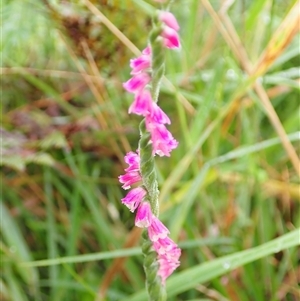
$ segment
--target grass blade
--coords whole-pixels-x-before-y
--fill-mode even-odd
[[[216,259],[212,261],[201,264],[177,274],[167,282],[168,297],[174,296],[194,287],[199,284],[206,282],[246,264],[267,256],[299,245],[300,243],[300,228],[293,231],[271,241],[256,247]],[[122,301],[147,301],[147,295],[145,291],[137,293]]]

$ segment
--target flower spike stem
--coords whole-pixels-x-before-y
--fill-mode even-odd
[[[164,224],[158,219],[159,213],[159,203],[158,199],[159,193],[154,160],[156,155],[169,157],[172,150],[179,144],[165,126],[172,123],[167,115],[157,104],[160,90],[160,85],[165,69],[165,49],[180,49],[179,26],[174,15],[168,11],[162,10],[156,13],[152,21],[153,28],[149,35],[149,44],[142,52],[141,56],[130,61],[131,72],[132,78],[122,84],[125,90],[134,95],[134,100],[130,107],[128,112],[144,117],[140,124],[140,138],[137,152],[128,152],[124,159],[129,166],[125,170],[125,174],[118,177],[124,190],[131,189],[121,201],[132,212],[136,211],[135,226],[144,228],[142,250],[144,257],[144,269],[146,276],[146,286],[150,301],[165,301],[167,297],[165,287],[166,280],[179,265],[180,249],[169,237],[170,232]],[[167,7],[173,1],[159,0],[153,0],[162,4],[162,8]],[[140,186],[134,188],[130,187],[137,184]]]
[[[165,301],[167,296],[166,293],[165,288],[162,284],[161,277],[157,276],[159,268],[156,252],[152,249],[152,243],[149,238],[146,229],[143,233],[143,239],[142,250],[144,257],[144,269],[146,277],[146,288],[148,292],[149,297],[149,301]]]
[[[139,142],[140,164],[140,170],[143,183],[148,193],[147,199],[150,203],[152,212],[157,217],[159,213],[158,194],[159,194],[154,163],[154,158],[152,154],[152,147],[150,141],[150,134],[146,131],[145,124],[145,120],[143,120],[140,125],[140,133],[141,137]],[[159,267],[157,259],[157,255],[155,251],[152,247],[152,243],[148,235],[147,230],[143,230],[143,237],[142,250],[144,257],[144,269],[146,277],[146,287],[149,297],[149,301],[166,301],[166,295],[165,288],[162,284],[162,281],[158,274]]]
[[[165,70],[165,51],[164,51],[162,42],[159,40],[161,39],[160,35],[162,30],[158,24],[157,25],[158,21],[156,16],[153,19],[153,25],[154,27],[150,34],[150,43],[152,51],[152,93],[153,101],[157,102],[158,100],[160,84]]]
[[[152,212],[157,218],[159,214],[158,194],[159,194],[156,174],[154,162],[154,158],[152,154],[152,146],[150,142],[150,134],[146,130],[145,123],[144,119],[140,124],[140,133],[141,137],[139,142],[140,162],[140,171],[143,183],[148,193],[146,199],[146,200],[150,202]]]

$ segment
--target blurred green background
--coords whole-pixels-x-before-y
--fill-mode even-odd
[[[0,297],[6,301],[57,301],[144,300],[144,275],[140,250],[140,231],[134,228],[134,217],[119,201],[125,194],[116,178],[125,171],[123,159],[126,152],[137,149],[139,117],[126,113],[133,99],[121,86],[129,77],[129,59],[138,55],[138,50],[146,47],[153,11],[160,6],[153,1],[131,0],[71,0],[3,0],[1,10],[1,107],[2,111],[1,144],[1,264]],[[169,158],[156,158],[160,188],[161,218],[170,229],[172,238],[183,248],[180,266],[168,282],[169,300],[299,301],[300,266],[299,257],[299,194],[299,69],[299,1],[285,0],[239,0],[235,1],[177,0],[170,8],[180,23],[182,49],[178,52],[167,51],[166,76],[161,88],[160,105],[172,120],[170,130],[180,145]]]

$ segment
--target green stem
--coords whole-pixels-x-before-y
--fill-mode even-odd
[[[152,75],[151,73],[152,81],[152,95],[153,101],[157,102],[158,100],[159,93],[161,81],[164,74],[165,68],[165,50],[163,46],[162,39],[160,35],[162,31],[162,27],[161,23],[158,19],[156,15],[154,18],[153,16],[153,29],[150,34],[149,38],[152,52]]]
[[[152,212],[157,218],[159,214],[159,208],[158,197],[159,193],[155,168],[153,152],[150,134],[146,129],[145,118],[140,124],[140,139],[139,143],[140,161],[140,171],[143,182],[143,185],[147,191],[146,201],[150,203]],[[145,230],[143,234],[143,240],[142,251],[144,255],[144,268],[146,276],[146,286],[149,297],[149,301],[165,301],[167,297],[166,294],[165,287],[162,283],[160,276],[158,276],[159,264],[157,259],[157,255],[148,236],[147,230]],[[159,95],[161,81],[165,71],[165,50],[162,41],[161,33],[162,31],[162,25],[158,18],[158,14],[153,17],[153,28],[149,36],[152,53],[152,87],[151,91],[153,101],[157,103]]]
[[[140,133],[141,137],[139,142],[140,162],[140,172],[143,180],[143,184],[147,191],[147,195],[145,199],[149,202],[151,206],[152,212],[157,218],[159,214],[158,194],[159,195],[156,172],[155,170],[154,159],[152,152],[152,145],[150,141],[150,134],[146,130],[145,123],[144,119],[140,124]]]
[[[149,239],[146,229],[143,233],[143,237],[144,241],[142,247],[142,251],[144,255],[144,268],[146,276],[146,288],[148,292],[149,297],[149,301],[165,301],[167,296],[165,289],[161,282],[161,278],[157,274],[159,267],[157,260],[157,256],[156,252],[152,249],[152,243]]]

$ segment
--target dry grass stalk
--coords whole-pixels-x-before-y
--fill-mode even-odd
[[[273,35],[267,46],[256,63],[251,72],[252,75],[256,77],[260,76],[266,73],[268,69],[286,48],[290,44],[297,32],[299,32],[300,26],[299,28],[300,16],[300,1],[298,0],[293,6],[281,24]]]
[[[252,73],[252,67],[246,51],[230,19],[224,10],[223,10],[218,14],[211,5],[208,0],[202,0],[203,4],[212,17],[225,40],[237,57],[245,71],[248,73],[249,77],[253,77],[257,75]],[[300,161],[293,146],[289,140],[280,120],[265,90],[260,82],[255,81],[253,85],[255,90],[261,101],[268,117],[281,140],[283,146],[298,176],[300,177]],[[276,59],[291,40],[291,38],[297,31],[298,27],[298,23],[292,22],[294,27],[286,26],[287,22],[287,18],[291,15],[289,13],[279,28],[281,34],[277,33],[277,36],[281,36],[283,27],[288,37],[282,44],[281,42],[276,55],[272,53],[272,62]],[[296,14],[293,6],[292,13],[292,17]],[[299,19],[299,11],[298,16],[294,17],[295,21]],[[276,39],[273,38],[271,41]]]

